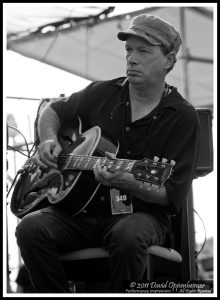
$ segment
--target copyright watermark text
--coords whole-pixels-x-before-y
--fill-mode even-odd
[[[153,281],[145,281],[147,282],[139,281],[133,281],[127,282],[125,289],[126,294],[127,293],[186,293],[190,294],[197,293],[213,293],[213,281],[194,281],[190,280],[182,282],[166,281],[155,281],[151,280]]]

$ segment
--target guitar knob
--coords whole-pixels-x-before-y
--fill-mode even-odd
[[[152,175],[157,174],[158,171],[156,169],[152,169],[154,170],[151,170],[151,174],[154,174]]]

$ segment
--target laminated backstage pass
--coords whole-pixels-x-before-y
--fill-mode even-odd
[[[120,214],[133,213],[132,197],[131,196],[129,192],[128,194],[115,188],[111,188],[110,191],[111,203],[111,207],[112,215]]]

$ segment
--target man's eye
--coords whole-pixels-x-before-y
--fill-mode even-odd
[[[140,49],[140,52],[143,53],[153,53],[149,50],[145,49]]]

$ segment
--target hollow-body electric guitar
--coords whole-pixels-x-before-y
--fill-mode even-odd
[[[81,130],[81,121],[79,117],[73,120],[72,127],[66,127],[60,130],[58,138],[62,151],[58,158],[58,169],[42,169],[32,162],[29,158],[22,169],[25,170],[21,174],[15,186],[11,200],[11,210],[14,215],[21,218],[31,211],[53,204],[57,204],[62,201],[66,201],[71,202],[72,215],[76,215],[82,211],[90,202],[99,188],[100,184],[95,179],[93,172],[93,168],[99,158],[103,167],[106,166],[109,172],[125,172],[132,173],[135,179],[154,184],[159,186],[163,186],[164,182],[169,178],[172,172],[173,165],[168,163],[156,162],[146,158],[142,160],[117,159],[112,159],[105,157],[105,152],[107,151],[116,155],[118,150],[118,144],[107,138],[102,135],[100,127],[95,126],[82,133]]]

